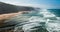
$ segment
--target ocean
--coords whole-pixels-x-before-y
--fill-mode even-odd
[[[58,17],[60,17],[60,9],[48,9],[48,11],[54,14]]]
[[[29,20],[28,22],[32,22],[31,23],[24,26],[24,28],[28,30],[28,29],[31,29],[32,28],[32,29],[36,29],[31,31],[36,31],[36,32],[60,32],[60,25],[59,24],[60,24],[60,9],[41,9],[41,10],[36,10],[28,13],[28,14],[25,14],[23,16],[30,16],[30,18],[28,18]],[[37,23],[39,23],[37,24]],[[30,25],[28,26],[28,25]],[[41,26],[41,25],[43,25]],[[26,28],[26,27],[28,27]],[[33,23],[33,24],[32,23]],[[35,23],[35,24],[34,23]],[[34,24],[34,25],[33,24]],[[35,25],[35,26],[34,26]],[[26,26],[26,27],[25,26]],[[36,28],[37,27],[37,28]],[[30,30],[29,31],[30,31]]]

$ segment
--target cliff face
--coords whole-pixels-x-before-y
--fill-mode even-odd
[[[19,6],[8,4],[1,2],[0,3],[0,14],[11,13],[17,12],[20,11],[26,11],[34,9],[31,7]]]

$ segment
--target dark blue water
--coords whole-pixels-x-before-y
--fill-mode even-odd
[[[60,9],[49,9],[47,10],[54,14],[58,17],[60,17]]]

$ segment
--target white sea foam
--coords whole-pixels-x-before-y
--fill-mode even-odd
[[[38,14],[42,14],[43,15],[43,18],[41,17],[36,16],[34,17],[33,15],[30,19],[30,22],[46,22],[46,28],[49,32],[60,32],[60,25],[59,24],[60,24],[60,17],[56,17],[55,15],[47,10],[46,9],[40,10],[40,12]],[[56,18],[57,20],[53,19],[53,20],[51,20],[52,18]],[[33,20],[31,20],[32,18]],[[51,19],[50,18],[51,18]],[[45,21],[44,21],[45,20]]]

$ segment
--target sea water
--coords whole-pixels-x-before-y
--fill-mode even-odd
[[[41,9],[41,10],[32,11],[32,12],[30,12],[30,14],[24,14],[24,16],[32,16],[29,18],[29,22],[34,22],[34,23],[42,23],[42,24],[40,24],[42,27],[39,29],[42,30],[42,32],[46,32],[46,31],[44,31],[44,29],[40,29],[43,27],[49,32],[60,32],[60,12],[59,12],[60,10],[57,9]],[[29,29],[29,28],[26,28],[27,26],[24,28]],[[37,24],[35,26],[37,25],[37,26],[40,26]],[[31,26],[29,26],[31,28]],[[39,32],[38,30],[37,32]],[[34,26],[34,25],[33,25]],[[41,31],[40,32],[41,32]]]

